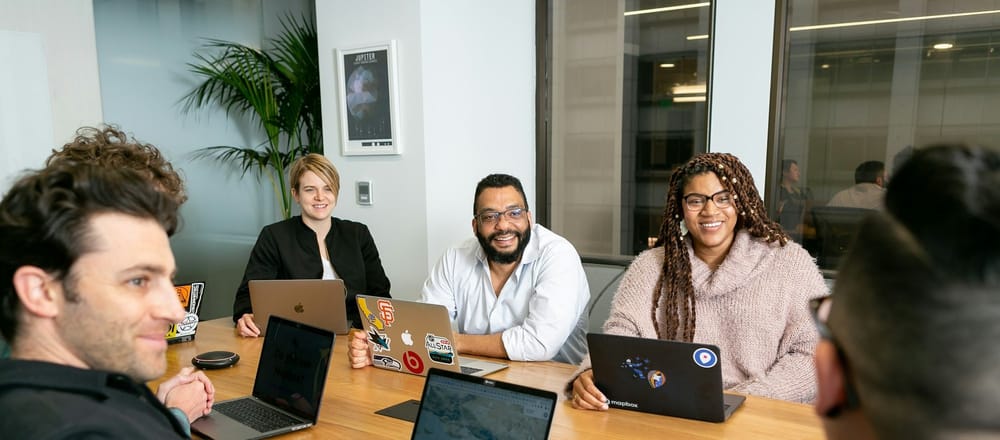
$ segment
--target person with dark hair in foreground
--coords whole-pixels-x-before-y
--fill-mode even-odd
[[[819,387],[816,407],[830,439],[975,439],[1000,437],[1000,419],[995,412],[1000,399],[997,386],[1000,375],[1000,352],[992,347],[1000,337],[1000,224],[1000,154],[983,148],[960,146],[938,146],[917,150],[898,170],[887,188],[884,212],[873,213],[863,222],[839,272],[832,297],[812,302],[822,339],[816,350],[815,362]]]
[[[533,222],[522,185],[517,178],[504,174],[492,174],[481,180],[476,187],[471,226],[476,237],[447,250],[432,270],[423,287],[421,302],[445,305],[458,328],[453,347],[462,353],[523,361],[553,360],[572,363],[579,362],[586,351],[585,331],[587,324],[586,308],[590,295],[587,281],[578,252],[566,239]],[[369,343],[359,331],[351,341],[350,361],[356,369],[370,364]]]
[[[184,313],[171,282],[176,269],[168,238],[177,226],[177,201],[154,186],[147,177],[127,168],[117,169],[76,162],[58,162],[40,171],[30,173],[15,183],[0,203],[0,277],[7,284],[0,284],[0,331],[11,346],[12,359],[0,361],[0,432],[27,438],[188,438],[189,422],[210,412],[215,390],[205,374],[188,369],[162,383],[155,395],[143,383],[163,376],[166,368],[166,332],[170,324],[182,320]]]
[[[809,316],[807,300],[825,295],[828,291],[814,260],[802,247],[790,240],[779,224],[769,219],[749,171],[735,156],[723,153],[705,153],[697,155],[671,174],[663,220],[656,246],[640,254],[629,267],[615,295],[609,317],[603,328],[607,334],[713,344],[719,346],[724,388],[731,391],[799,402],[811,402],[815,394],[815,378],[811,360],[818,336]],[[607,397],[595,386],[589,358],[584,361],[580,373],[569,386],[574,408],[607,410]]]

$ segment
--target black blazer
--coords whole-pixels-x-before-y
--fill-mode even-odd
[[[293,279],[321,279],[323,269],[315,232],[304,224],[300,215],[266,226],[261,232],[249,258],[243,279],[236,293],[233,310],[233,321],[237,321],[244,313],[252,313],[248,284],[248,280]],[[382,266],[372,235],[364,224],[333,217],[331,228],[324,240],[337,276],[345,282],[348,319],[356,325],[360,325],[356,302],[356,294],[390,297],[390,283]]]

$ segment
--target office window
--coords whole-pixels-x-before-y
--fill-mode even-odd
[[[781,98],[779,130],[772,160],[769,204],[772,214],[817,257],[822,269],[835,269],[863,212],[855,209],[874,208],[881,185],[912,148],[950,140],[993,145],[1000,137],[1000,61],[996,49],[1000,44],[1000,1],[962,2],[947,0],[903,1],[871,0],[863,2],[849,1],[789,0],[786,4],[784,61],[778,86]],[[779,166],[794,161],[797,172],[783,173]],[[878,173],[878,163],[884,164],[887,176]],[[856,185],[856,174],[865,182]]]
[[[584,256],[633,256],[648,247],[650,238],[658,235],[669,172],[697,152],[705,151],[707,118],[706,101],[708,65],[710,2],[684,1],[549,0],[548,5],[549,53],[547,67],[548,94],[548,144],[542,147],[547,166],[547,201],[543,218],[547,225],[571,241]]]

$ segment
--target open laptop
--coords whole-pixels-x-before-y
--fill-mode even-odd
[[[724,394],[722,384],[722,373],[718,347],[712,345],[591,333],[587,337],[596,385],[610,401],[608,406],[670,416],[716,422],[724,422],[745,400],[745,396]]]
[[[228,400],[214,403],[211,414],[198,419],[191,425],[192,430],[205,437],[216,439],[260,439],[305,428],[316,425],[335,338],[332,332],[272,315],[269,319],[251,396]]]
[[[440,305],[362,295],[357,295],[357,302],[362,323],[372,349],[372,364],[379,368],[425,376],[431,367],[480,376],[506,368],[507,364],[457,356],[452,343],[454,339],[450,318],[446,308]]]
[[[428,371],[417,416],[412,433],[412,440],[434,440],[446,438],[544,439],[548,437],[555,410],[557,395],[552,392],[433,368]]]
[[[347,334],[349,327],[346,314],[345,287],[343,280],[299,279],[289,280],[252,280],[248,282],[255,323],[259,326],[261,333],[265,334],[269,316],[276,315],[328,330],[338,334]]]

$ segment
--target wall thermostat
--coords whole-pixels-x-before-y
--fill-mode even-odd
[[[372,205],[373,203],[372,185],[371,181],[356,181],[357,189],[357,203],[360,205]]]

